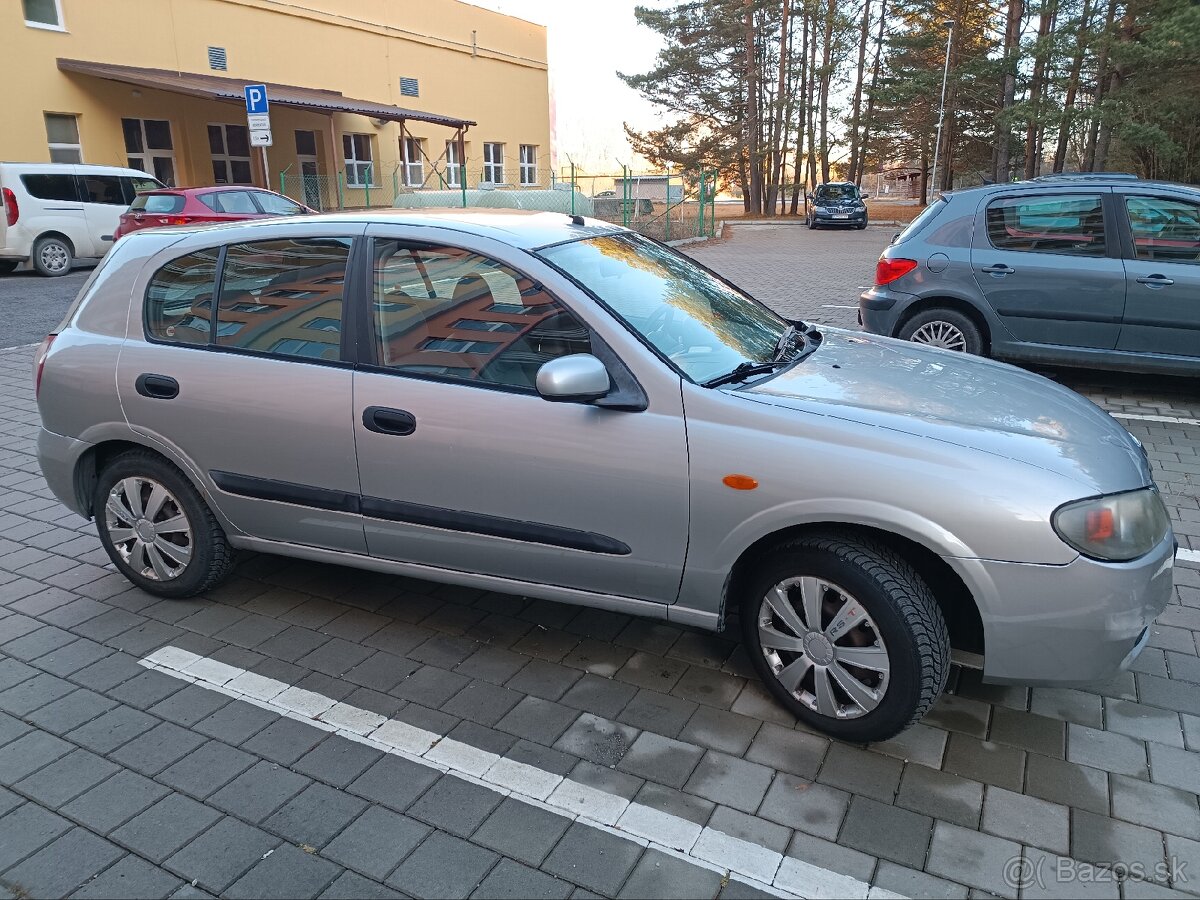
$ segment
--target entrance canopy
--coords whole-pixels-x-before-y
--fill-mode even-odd
[[[58,58],[57,65],[60,70],[96,77],[149,89],[160,90],[222,101],[244,102],[244,86],[257,82],[212,75]],[[337,112],[357,114],[388,121],[420,121],[457,129],[469,127],[477,123],[448,116],[346,97],[336,91],[268,83],[266,84],[270,104],[330,114]]]

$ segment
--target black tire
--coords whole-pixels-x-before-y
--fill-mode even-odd
[[[757,565],[757,571],[746,583],[740,609],[745,644],[754,666],[770,692],[803,723],[838,739],[861,743],[887,740],[919,720],[932,707],[945,687],[950,667],[950,646],[947,628],[940,609],[928,586],[902,557],[884,545],[853,534],[832,533],[796,539],[780,546]],[[788,579],[814,576],[844,592],[866,612],[870,624],[885,648],[890,672],[877,706],[855,718],[838,718],[816,712],[779,681],[760,641],[759,621],[765,606],[767,593]],[[848,640],[853,628],[838,640]],[[838,610],[824,612],[832,619]],[[789,654],[793,661],[801,654]],[[866,634],[873,633],[860,624]]]
[[[190,481],[172,464],[161,456],[146,450],[134,450],[114,458],[99,475],[93,500],[93,510],[101,543],[121,573],[136,586],[158,596],[174,599],[193,597],[213,587],[225,578],[233,567],[234,555],[222,528]],[[169,578],[150,577],[132,566],[114,540],[108,522],[107,506],[111,493],[126,479],[146,479],[162,486],[170,496],[156,520],[165,523],[165,519],[182,514],[191,531],[185,544],[179,536],[169,539],[191,552],[180,572]],[[128,549],[130,542],[121,542]]]
[[[33,245],[31,259],[32,265],[39,274],[49,277],[57,277],[68,274],[71,270],[74,259],[73,247],[66,239],[51,235],[38,238]]]
[[[806,220],[807,227],[811,230],[815,230],[817,227],[815,217],[807,217]]]
[[[0,276],[11,274],[15,270],[19,263],[17,260],[0,260]]]
[[[984,355],[984,340],[979,328],[966,314],[953,309],[938,307],[919,312],[905,323],[896,335],[900,338],[921,343],[930,343],[915,338],[921,331],[942,328],[956,329],[961,336],[962,347],[949,347],[974,355]]]

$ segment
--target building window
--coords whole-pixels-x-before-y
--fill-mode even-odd
[[[175,186],[174,155],[170,123],[165,120],[150,120],[123,118],[122,123],[128,166],[151,174],[167,186]]]
[[[79,137],[77,116],[72,114],[64,114],[44,113],[51,162],[60,163],[79,163],[83,161]]]
[[[520,158],[519,162],[520,172],[520,184],[525,185],[537,185],[537,145],[520,145]]]
[[[421,186],[424,182],[422,138],[406,137],[403,143],[404,169],[404,176],[405,184],[411,186]]]
[[[407,77],[400,77],[400,88],[402,96],[419,97],[419,82],[417,78]]]
[[[252,184],[253,180],[250,159],[249,130],[245,125],[209,124],[208,129],[214,184]]]
[[[483,181],[498,184],[504,183],[504,143],[484,143],[484,156]]]
[[[459,157],[460,153],[460,144],[456,141],[446,141],[446,172],[447,186],[457,188],[462,186],[462,172],[463,164]]]
[[[64,30],[63,19],[60,0],[22,0],[25,24],[30,27],[58,30]]]
[[[374,186],[371,140],[371,136],[366,134],[343,134],[343,143],[346,184],[352,187]]]

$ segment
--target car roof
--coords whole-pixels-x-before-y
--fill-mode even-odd
[[[104,174],[132,176],[154,177],[145,171],[124,167],[78,163],[58,163],[0,162],[0,167],[18,174],[24,174],[65,172],[73,171],[79,174]]]
[[[630,231],[606,221],[561,213],[513,209],[459,208],[399,209],[379,208],[365,210],[322,213],[292,218],[276,218],[261,220],[241,220],[230,224],[183,226],[142,230],[134,234],[172,235],[177,241],[181,236],[204,233],[218,234],[233,230],[247,230],[246,234],[240,234],[233,240],[254,240],[253,230],[270,229],[273,235],[294,231],[302,233],[316,225],[337,225],[401,224],[415,227],[436,228],[490,238],[521,249],[532,249],[588,237]]]
[[[1067,188],[1126,188],[1160,190],[1165,189],[1200,195],[1200,189],[1193,185],[1157,180],[1145,180],[1123,173],[1083,173],[1039,177],[1028,180],[977,185],[945,192],[947,198],[954,195],[1007,192],[1052,193]]]
[[[168,194],[192,196],[203,194],[236,191],[252,191],[270,193],[277,193],[252,185],[235,184],[237,185],[218,185],[191,187],[167,187],[140,192],[146,194]]]

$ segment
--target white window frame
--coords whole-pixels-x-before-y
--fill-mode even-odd
[[[254,170],[251,156],[233,155],[229,153],[228,128],[233,127],[248,127],[237,123],[231,123],[209,122],[208,127],[217,127],[221,129],[224,154],[215,154],[210,150],[210,158],[211,162],[224,161],[230,179],[233,179],[233,161],[246,163],[250,171],[250,181],[244,182],[229,181],[225,184],[230,186],[239,185],[254,185]],[[249,142],[249,132],[246,138]],[[205,136],[207,137],[207,127]]]
[[[74,119],[77,139],[76,143],[49,142],[49,130],[47,121],[47,133],[48,147],[52,157],[55,150],[74,150],[78,157],[75,163],[83,163],[84,161],[79,133],[79,115],[72,113],[63,113],[44,111],[44,122],[50,116],[56,116]]]
[[[129,119],[137,122],[141,133],[141,141],[142,149],[141,153],[125,152],[126,160],[141,160],[141,171],[145,172],[153,177],[158,178],[152,161],[156,158],[166,158],[170,160],[173,176],[173,180],[178,181],[179,176],[176,164],[177,160],[173,149],[174,139],[173,127],[170,120],[148,120],[144,118],[131,116],[125,116],[121,119]],[[146,121],[166,121],[171,135],[172,150],[155,149],[151,150],[148,146],[146,127]]]
[[[462,186],[463,164],[458,158],[460,144],[457,140],[447,140],[446,145],[446,181],[448,187],[458,188]]]
[[[408,186],[413,187],[423,186],[425,180],[423,162],[423,139],[407,135],[403,140],[404,183]],[[411,152],[415,150],[415,155]]]
[[[65,27],[61,0],[54,0],[57,24],[50,24],[24,19],[24,3],[22,3],[22,12],[24,23],[27,27],[62,32],[68,31]]]
[[[520,145],[519,156],[519,179],[521,186],[537,185],[537,145]]]
[[[483,181],[495,184],[504,184],[504,144],[499,142],[485,142],[483,146]],[[495,159],[498,153],[499,159]]]
[[[374,160],[370,134],[357,132],[344,132],[342,136],[343,140],[343,159],[346,176],[345,182],[347,187],[357,188],[376,187],[375,176],[376,168]],[[354,137],[365,137],[368,154],[367,158],[357,158]],[[363,164],[369,164],[370,181],[365,182],[358,180],[358,167]],[[348,136],[350,140],[350,157],[345,156],[345,140]],[[351,180],[352,172],[354,180]]]

